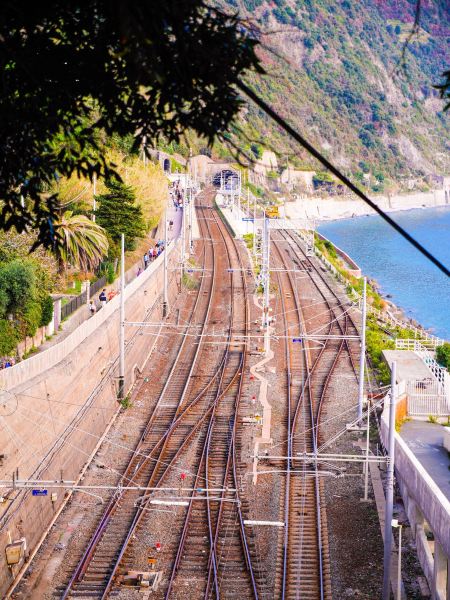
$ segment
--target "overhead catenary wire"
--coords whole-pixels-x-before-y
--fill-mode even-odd
[[[236,85],[245,94],[262,110],[269,116],[289,135],[294,139],[344,184],[375,211],[386,222],[394,229],[409,243],[413,246],[448,277],[450,277],[450,270],[438,259],[386,213],[354,184],[339,170],[290,125],[270,106],[246,84],[240,79]]]
[[[132,448],[124,444],[120,444],[109,439],[105,438],[104,443],[122,450],[129,451],[134,456],[139,456],[156,464],[158,463],[164,466],[170,466],[167,462],[150,456]],[[70,428],[73,430],[83,434],[97,439],[101,439],[101,436],[78,427],[74,426]],[[183,468],[180,468],[173,465],[171,468],[175,471],[179,471],[181,473],[185,473],[193,475],[193,473]],[[39,416],[45,419],[50,420],[50,419],[37,411],[33,411],[32,407],[27,407],[28,411],[34,412]],[[34,419],[29,418],[27,414],[23,412],[23,417],[33,423],[38,427],[40,427]],[[66,442],[68,443],[81,453],[88,456],[88,453],[77,446]],[[107,468],[121,476],[124,474],[111,467]],[[124,478],[130,481],[132,481],[132,478]],[[65,422],[59,419],[54,420]]]

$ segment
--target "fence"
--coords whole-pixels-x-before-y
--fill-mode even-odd
[[[423,361],[436,379],[441,385],[445,385],[446,374],[448,375],[446,369],[438,364],[433,355],[426,346],[424,346],[423,342],[415,339],[396,339],[396,349],[407,350],[415,352]]]
[[[450,376],[447,370],[439,365],[436,361],[431,351],[424,345],[422,340],[412,339],[396,339],[396,349],[413,351],[419,356],[430,371],[430,377],[419,380],[411,380],[406,383],[408,399],[408,414],[412,416],[425,416],[429,415],[442,416],[447,416],[450,412]]]
[[[90,297],[91,297],[102,288],[106,286],[107,280],[106,276],[103,276],[97,280],[92,284],[90,286]]]
[[[79,295],[75,297],[66,304],[61,308],[61,319],[63,320],[67,318],[71,314],[74,312],[81,306],[87,302],[87,292],[85,291]]]
[[[445,416],[449,415],[449,409],[443,387],[438,381],[431,377],[424,380],[411,380],[406,382],[406,388],[408,407],[408,415],[413,416]]]
[[[85,291],[80,294],[71,300],[61,308],[61,320],[64,320],[84,304],[88,303],[87,302],[87,291]],[[90,298],[98,291],[105,286],[106,282],[106,276],[103,276],[90,285]]]

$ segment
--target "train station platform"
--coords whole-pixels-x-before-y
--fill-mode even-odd
[[[444,427],[440,424],[414,420],[403,423],[400,430],[400,435],[404,440],[413,453],[449,501],[450,499],[450,458],[448,452],[443,445],[444,435]]]
[[[253,216],[248,214],[244,207],[240,209],[236,204],[230,203],[219,192],[216,196],[216,202],[222,213],[232,229],[236,237],[240,237],[246,234],[253,234],[254,230]],[[261,227],[261,221],[260,219],[259,227]]]
[[[424,379],[430,376],[430,371],[424,362],[415,352],[407,350],[383,350],[383,355],[387,364],[390,365],[395,361],[396,362],[397,376],[397,382],[413,380]]]

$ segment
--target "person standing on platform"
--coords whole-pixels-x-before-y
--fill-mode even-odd
[[[106,289],[105,287],[100,294],[99,297],[100,303],[101,301],[101,305],[103,308],[106,304],[107,302]]]

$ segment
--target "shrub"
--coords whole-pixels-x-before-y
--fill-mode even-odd
[[[53,301],[50,295],[46,295],[41,302],[41,317],[40,326],[44,326],[48,325],[51,321],[53,317]]]
[[[17,345],[20,340],[19,333],[13,322],[12,322],[7,319],[0,319],[0,355],[7,356],[11,354],[15,349]]]
[[[442,366],[450,370],[450,343],[446,342],[442,346],[438,346],[436,350],[436,358],[438,363]]]
[[[107,264],[106,276],[108,285],[109,284],[111,284],[114,282],[115,278],[115,272],[113,262],[112,264],[111,262]]]

